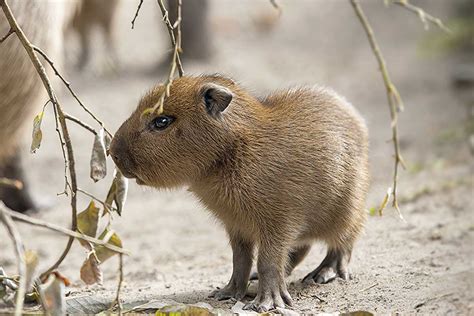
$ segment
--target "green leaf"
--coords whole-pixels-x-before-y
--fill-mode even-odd
[[[110,230],[107,227],[98,238],[98,239],[107,241],[107,243],[117,247],[122,247],[122,242],[120,238],[115,232]],[[95,252],[98,259],[101,265],[104,261],[105,261],[117,253],[107,248],[102,245],[97,245],[95,248]]]
[[[96,237],[98,225],[99,219],[99,208],[97,208],[94,201],[91,201],[87,209],[83,211],[77,215],[77,226],[79,231],[84,234],[92,237]],[[87,241],[79,240],[82,246],[90,250],[90,245]]]
[[[43,110],[34,118],[33,125],[32,140],[31,147],[30,149],[31,153],[35,153],[39,148],[41,144],[42,138],[41,124],[44,114]]]

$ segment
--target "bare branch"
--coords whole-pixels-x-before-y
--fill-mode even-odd
[[[8,37],[14,33],[14,31],[11,27],[8,32],[1,38],[0,39],[0,43],[3,43]]]
[[[25,294],[26,294],[26,266],[24,248],[18,231],[15,224],[13,222],[11,217],[8,213],[4,208],[4,204],[0,200],[0,221],[2,222],[6,229],[14,246],[17,259],[17,264],[19,276],[20,276],[18,289],[16,293],[15,311],[15,315],[22,316],[22,312]]]
[[[278,0],[270,0],[271,5],[277,10],[279,15],[281,15],[282,11],[282,10],[277,1]]]
[[[106,203],[92,194],[80,188],[78,188],[77,191],[89,197],[98,202],[108,211],[111,211],[116,209],[114,208],[110,209],[110,206]]]
[[[70,230],[54,224],[48,223],[44,221],[19,213],[10,210],[0,201],[0,212],[7,215],[15,220],[35,226],[45,228],[70,237],[74,239],[77,238],[94,244],[103,246],[108,249],[115,252],[120,254],[124,254],[128,255],[129,251],[111,244],[106,241],[91,237],[78,232]]]
[[[79,125],[88,130],[95,135],[97,135],[97,131],[87,124],[83,122],[79,119],[73,116],[66,113],[64,113],[64,115],[65,119],[69,120]]]
[[[104,123],[93,114],[84,104],[79,98],[72,88],[70,82],[65,79],[60,73],[54,64],[54,62],[39,48],[33,45],[32,44],[32,48],[42,56],[48,63],[51,67],[55,73],[61,80],[74,98],[83,109],[111,136],[113,135],[105,128]]]
[[[178,0],[177,11],[177,20],[174,26],[177,28],[176,39],[174,35],[174,29],[169,20],[168,15],[168,11],[164,7],[162,0],[157,0],[159,4],[163,14],[163,19],[168,28],[170,35],[171,40],[173,44],[173,54],[171,62],[170,69],[167,79],[164,85],[164,90],[159,99],[157,103],[152,107],[145,110],[142,114],[142,116],[157,112],[159,114],[163,112],[163,107],[165,99],[170,96],[170,90],[177,67],[181,77],[183,74],[179,67],[180,67],[181,63],[180,64],[179,54],[181,50],[181,32],[182,10],[182,0]]]
[[[172,46],[176,48],[175,49],[176,51],[177,41],[174,34],[174,30],[173,26],[170,21],[168,12],[163,3],[163,0],[157,0],[157,2],[159,6],[162,13],[163,18],[163,22],[164,22],[167,28]],[[179,51],[175,58],[173,55],[173,63],[176,63],[180,78],[184,73],[182,65],[179,54]],[[181,21],[181,0],[178,0],[178,11],[179,13],[177,19]],[[178,27],[180,27],[179,24]]]
[[[403,7],[408,10],[417,14],[424,26],[427,31],[429,28],[429,23],[431,23],[435,25],[444,31],[451,34],[451,30],[445,26],[443,22],[440,19],[433,16],[429,14],[421,8],[410,3],[409,0],[394,0],[393,3],[402,7]]]
[[[132,25],[131,27],[133,30],[135,25],[134,25],[137,18],[142,5],[144,1],[145,0],[140,0],[139,4],[135,13],[133,20],[131,21],[131,25]]]
[[[380,71],[381,71],[386,90],[391,119],[392,136],[392,140],[394,147],[395,157],[394,162],[393,185],[391,192],[393,198],[392,205],[397,211],[401,219],[404,219],[398,206],[397,193],[398,170],[400,164],[404,166],[403,160],[401,155],[398,136],[397,118],[398,112],[403,109],[403,104],[397,89],[390,79],[386,64],[376,40],[371,26],[360,5],[358,0],[350,0],[355,12],[363,27],[368,38],[370,45],[379,65]]]
[[[116,297],[113,303],[112,304],[111,308],[117,306],[117,311],[119,316],[122,315],[122,307],[121,298],[120,298],[123,280],[123,255],[119,253],[119,260],[118,279],[119,279],[117,288]]]

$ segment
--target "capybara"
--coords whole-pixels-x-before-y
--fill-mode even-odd
[[[231,279],[225,287],[214,292],[213,296],[218,299],[236,298],[241,299],[245,296],[252,264],[254,249],[258,249],[257,269],[259,280],[257,297],[244,308],[263,311],[292,304],[284,279],[306,255],[315,241],[322,240],[328,245],[327,255],[320,265],[305,277],[306,281],[325,283],[337,277],[349,279],[348,265],[355,241],[363,229],[365,218],[365,202],[369,184],[368,163],[368,138],[366,125],[354,107],[331,90],[320,87],[305,87],[279,91],[262,98],[255,97],[229,78],[217,75],[205,75],[196,77],[182,77],[175,80],[164,104],[164,112],[158,115],[143,115],[144,110],[156,104],[164,90],[163,85],[158,85],[142,98],[136,110],[120,127],[111,143],[111,154],[116,164],[126,177],[135,178],[138,184],[161,188],[187,187],[223,224],[228,234],[233,252],[233,271]]]

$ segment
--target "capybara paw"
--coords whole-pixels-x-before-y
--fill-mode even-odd
[[[290,294],[285,290],[283,291],[277,290],[265,293],[259,293],[256,298],[252,301],[246,304],[243,309],[246,310],[252,310],[257,312],[262,313],[275,309],[278,307],[285,308],[285,304],[292,307],[292,300]]]
[[[214,290],[209,296],[210,298],[214,298],[219,301],[231,299],[242,300],[245,296],[245,290],[239,290],[233,287],[230,287],[226,286],[225,288],[219,289]]]
[[[323,267],[314,271],[310,273],[303,279],[303,283],[310,283],[325,284],[337,278],[338,277],[344,280],[349,280],[350,276],[347,270],[337,270],[333,267],[329,266],[330,267]]]

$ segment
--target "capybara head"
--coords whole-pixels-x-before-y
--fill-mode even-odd
[[[113,138],[110,149],[111,156],[125,177],[136,178],[138,184],[143,184],[161,188],[167,188],[191,184],[206,174],[233,141],[232,131],[228,126],[226,118],[226,110],[235,100],[233,90],[234,84],[232,80],[218,76],[202,76],[200,77],[182,77],[173,81],[170,91],[170,95],[164,101],[163,113],[142,115],[145,110],[154,106],[158,101],[164,90],[164,85],[159,85],[153,88],[141,99],[137,108],[131,116],[123,123]]]

